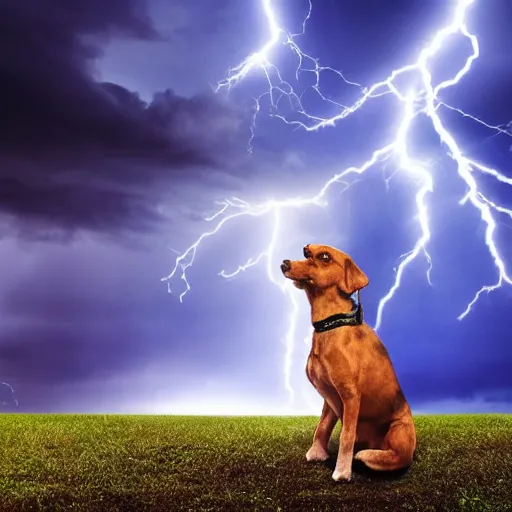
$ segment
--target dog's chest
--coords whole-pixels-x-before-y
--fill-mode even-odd
[[[320,336],[314,335],[311,351],[306,366],[306,373],[308,378],[315,388],[319,389],[327,387],[332,387],[331,378],[330,378],[332,367],[332,361],[329,363],[332,358],[331,348],[334,340],[331,332],[323,333]],[[344,364],[344,357],[338,353],[335,359],[335,363],[337,373],[343,372]]]
[[[325,365],[319,357],[312,350],[309,356],[306,367],[306,373],[308,378],[315,388],[320,389],[329,384],[329,375],[327,369]]]

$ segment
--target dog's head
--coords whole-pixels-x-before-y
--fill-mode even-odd
[[[301,289],[309,288],[323,290],[337,286],[343,292],[348,295],[367,286],[369,282],[368,278],[359,268],[348,255],[332,247],[324,245],[306,245],[303,250],[305,259],[296,261],[284,260],[280,267],[284,276],[294,281],[295,286]]]

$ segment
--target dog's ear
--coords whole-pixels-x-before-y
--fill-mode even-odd
[[[355,291],[360,290],[368,285],[369,281],[368,277],[364,274],[361,270],[350,258],[346,258],[344,263],[343,274],[342,278],[339,285],[342,291],[348,295],[352,295]]]

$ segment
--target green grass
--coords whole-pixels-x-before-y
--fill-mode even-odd
[[[310,464],[304,459],[318,418],[310,417],[196,417],[85,415],[2,415],[0,419],[0,511],[45,510],[171,511],[180,510],[289,510],[394,511],[483,510],[493,511],[512,510],[512,415],[421,416],[415,418],[418,440],[416,459],[409,471],[400,477],[386,478],[355,473],[351,484],[337,484],[331,480],[333,462]],[[338,446],[339,426],[331,442],[331,451],[335,456]]]

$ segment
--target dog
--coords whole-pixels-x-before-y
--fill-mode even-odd
[[[307,461],[324,461],[328,459],[328,442],[339,418],[342,423],[338,455],[332,478],[336,481],[350,481],[352,476],[352,461],[357,459],[374,471],[392,471],[406,468],[411,465],[416,445],[416,434],[411,411],[399,384],[388,352],[372,328],[363,322],[361,304],[354,301],[351,296],[368,285],[368,278],[348,255],[332,247],[324,245],[306,245],[303,250],[305,260],[296,261],[284,260],[280,266],[284,276],[292,280],[296,287],[305,291],[311,306],[311,317],[315,330],[312,340],[312,346],[306,368],[307,377],[323,398],[324,402],[320,419],[315,431],[312,444],[306,455]]]

